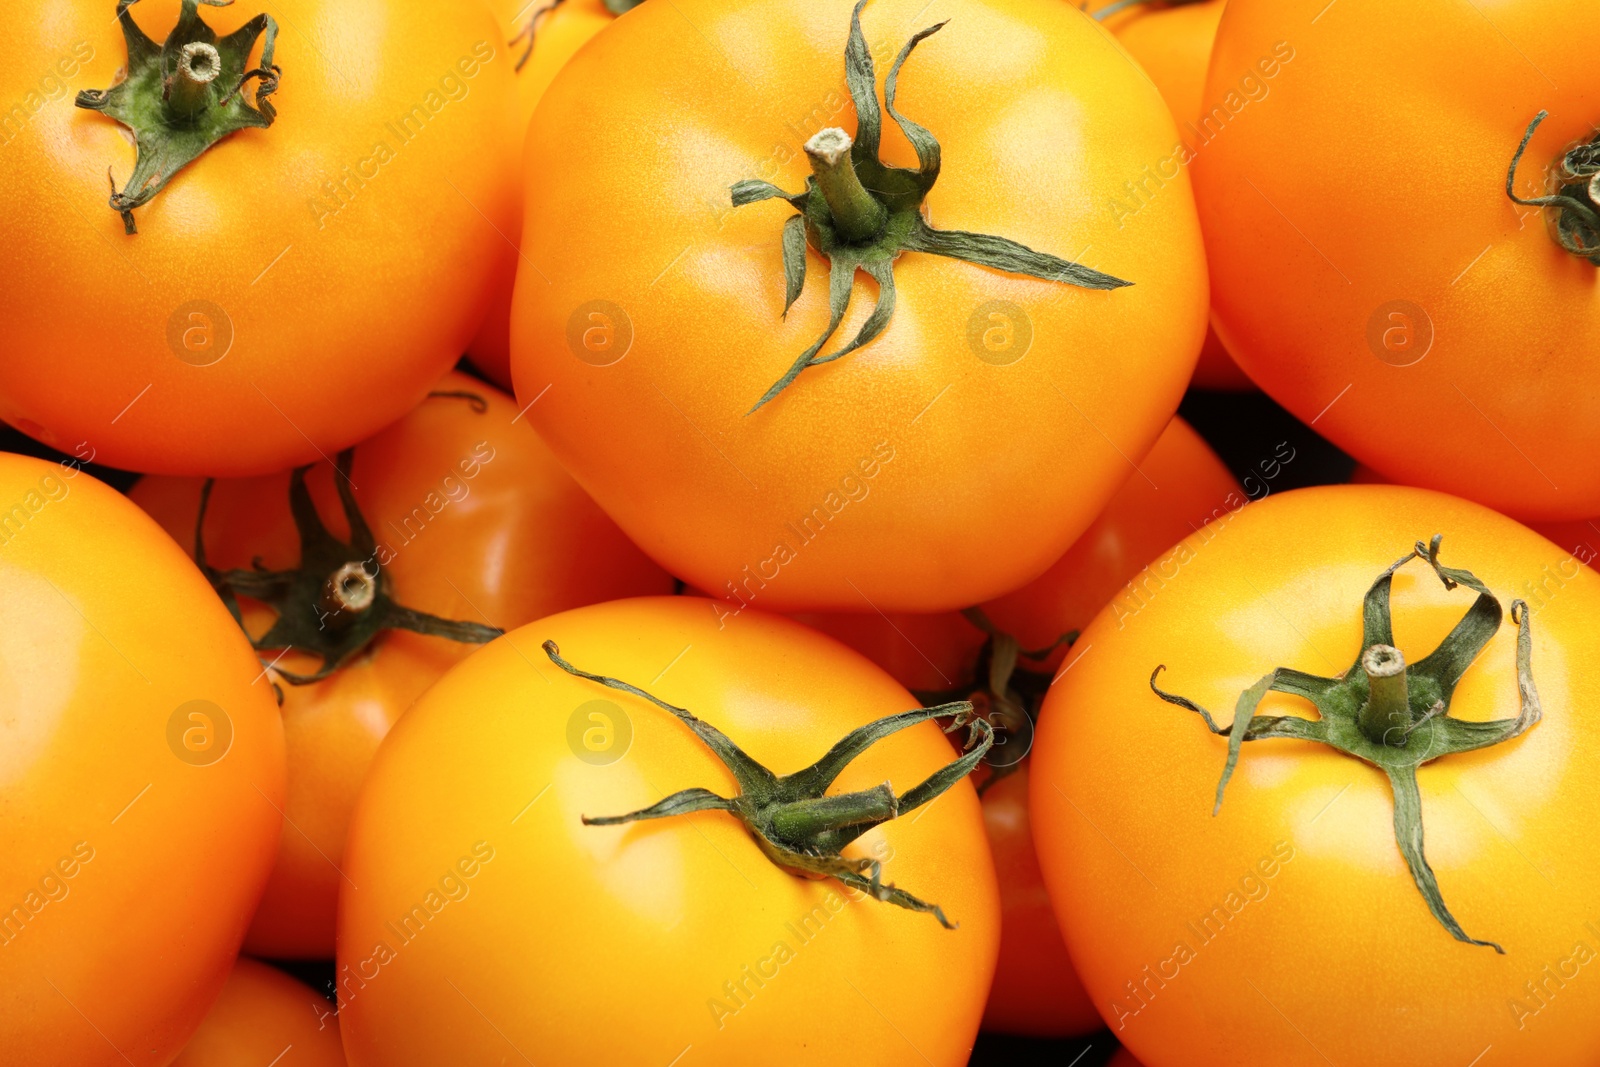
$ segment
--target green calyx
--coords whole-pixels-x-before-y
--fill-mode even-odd
[[[858,118],[855,138],[836,128],[822,130],[804,145],[813,169],[805,191],[794,195],[762,180],[743,180],[730,187],[734,207],[774,198],[784,199],[800,213],[786,221],[781,239],[786,285],[784,315],[804,290],[807,242],[830,261],[829,290],[830,321],[825,331],[749,410],[752,414],[785,389],[805,369],[835,360],[874,340],[890,322],[895,302],[893,262],[904,250],[935,254],[1005,271],[1092,289],[1114,289],[1131,283],[997,236],[931,228],[922,217],[923,202],[937,180],[941,165],[941,147],[930,131],[900,114],[894,106],[899,69],[917,44],[946,25],[942,22],[917,32],[898,53],[884,84],[884,106],[917,153],[919,165],[915,170],[886,165],[878,159],[882,127],[873,62],[860,27],[860,13],[867,0],[857,0],[845,52],[846,80]],[[819,354],[846,314],[857,269],[869,275],[878,285],[877,305],[852,340],[831,354]]]
[[[1078,638],[1077,630],[1063,634],[1047,647],[1025,651],[1014,636],[997,628],[977,606],[963,610],[962,615],[987,636],[978,656],[973,679],[944,691],[914,691],[916,697],[928,705],[967,698],[976,708],[978,716],[988,721],[995,732],[995,742],[982,761],[988,772],[977,787],[980,796],[997,781],[1019,770],[1031,746],[1040,707],[1054,679],[1052,673],[1026,667],[1022,661],[1044,662],[1058,647],[1070,646]]]
[[[440,618],[396,603],[391,579],[380,561],[376,541],[353,495],[350,478],[354,449],[348,449],[337,455],[335,483],[350,532],[350,542],[342,542],[324,526],[305,481],[309,466],[295,469],[290,475],[289,504],[300,539],[300,562],[293,570],[271,571],[257,561],[251,569],[218,570],[208,563],[202,534],[214,479],[203,484],[195,532],[195,561],[244,630],[238,597],[246,597],[269,605],[278,617],[259,638],[246,632],[255,651],[290,650],[321,657],[321,667],[311,675],[299,675],[274,665],[273,671],[293,686],[318,682],[350,662],[386,630],[397,629],[469,643],[487,643],[505,632],[497,627]],[[431,395],[463,398],[483,404],[482,398],[470,393],[439,393]]]
[[[554,664],[572,675],[644,699],[680,719],[730,771],[738,786],[738,794],[728,799],[700,787],[680,791],[647,808],[620,816],[583,818],[584,825],[610,826],[707,810],[727,811],[740,821],[772,864],[799,877],[834,879],[877,900],[919,912],[930,912],[947,930],[955,928],[939,907],[881,880],[881,864],[878,860],[842,857],[841,850],[869,830],[934,800],[972,771],[992,745],[993,735],[988,722],[973,715],[972,704],[962,701],[889,715],[850,732],[813,765],[780,777],[752,759],[715,726],[624,681],[583,671],[563,658],[555,642],[547,639],[541,646]],[[965,754],[898,797],[887,782],[863,791],[834,795],[825,793],[850,762],[883,738],[920,722],[949,717],[948,733],[964,726],[969,730]]]
[[[183,0],[178,22],[164,43],[158,46],[136,25],[128,10],[138,0],[118,0],[117,16],[123,30],[128,58],[123,78],[107,90],[82,90],[74,100],[78,107],[102,112],[133,131],[138,152],[134,171],[119,192],[112,178],[111,208],[121,214],[127,235],[137,232],[132,210],[149,202],[180,171],[218,141],[241,128],[269,128],[277,114],[269,98],[277,89],[282,69],[273,62],[278,24],[268,15],[262,13],[228,36],[219,38],[199,16],[198,5],[229,6],[234,0]],[[265,36],[259,65],[250,67],[249,58],[263,31]],[[244,86],[257,78],[253,104],[245,101]]]
[[[1421,802],[1416,769],[1434,759],[1496,745],[1517,737],[1538,723],[1542,714],[1531,671],[1531,641],[1527,606],[1521,599],[1512,601],[1511,616],[1518,629],[1516,656],[1520,707],[1517,718],[1478,723],[1450,717],[1449,706],[1455,687],[1502,623],[1502,607],[1492,593],[1470,572],[1443,566],[1437,559],[1442,538],[1437,535],[1386,569],[1366,592],[1363,611],[1363,650],[1356,663],[1338,678],[1324,678],[1288,668],[1277,668],[1240,695],[1231,727],[1221,728],[1206,710],[1188,699],[1160,690],[1155,681],[1166,666],[1156,666],[1149,683],[1159,698],[1198,714],[1214,734],[1229,737],[1228,755],[1215,798],[1218,811],[1244,742],[1281,737],[1318,742],[1374,765],[1388,776],[1394,797],[1394,826],[1397,843],[1417,887],[1435,918],[1459,941],[1505,951],[1496,943],[1469,938],[1445,905],[1434,874],[1424,855]],[[1448,590],[1463,585],[1479,594],[1471,607],[1433,653],[1410,665],[1393,645],[1390,594],[1394,572],[1415,558],[1427,561]],[[1293,716],[1258,716],[1255,711],[1267,692],[1275,690],[1303,697],[1313,704],[1321,717],[1314,721]]]
[[[1519,197],[1514,190],[1516,174],[1523,155],[1537,128],[1549,115],[1542,109],[1530,123],[1511,161],[1506,180],[1506,194],[1516,204],[1545,208],[1552,238],[1568,252],[1600,267],[1600,131],[1589,141],[1572,146],[1549,168],[1547,185],[1553,191],[1546,195],[1530,198]]]

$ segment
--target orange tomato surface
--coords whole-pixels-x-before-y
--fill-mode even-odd
[[[1107,1067],[1142,1067],[1138,1060],[1124,1048],[1118,1050],[1108,1063]]]
[[[1198,124],[1207,110],[1204,104],[1207,68],[1225,0],[1208,0],[1170,5],[1138,2],[1109,16],[1103,22],[1154,81],[1179,125],[1180,140],[1193,152],[1199,148]],[[1209,329],[1194,372],[1193,383],[1197,388],[1229,391],[1254,389],[1252,381],[1240,370],[1214,330]],[[1165,179],[1158,177],[1135,193],[1135,205],[1144,195],[1154,195]],[[1111,5],[1100,3],[1097,10]]]
[[[202,1025],[171,1067],[346,1067],[334,1006],[318,993],[271,966],[241,956]]]
[[[1092,525],[1045,573],[1023,587],[979,606],[999,629],[1016,636],[1024,649],[1044,649],[1068,631],[1080,630],[1121,591],[1133,597],[1161,579],[1161,554],[1200,526],[1228,518],[1251,497],[1270,491],[1270,481],[1257,479],[1248,496],[1203,439],[1181,418],[1174,417],[1147,455],[1135,465],[1126,465],[1127,478]],[[985,635],[958,613],[918,614],[808,613],[796,617],[857,649],[913,690],[944,690],[970,679]],[[1268,458],[1263,474],[1282,468],[1283,455]],[[1065,649],[1052,654],[1047,663],[1060,663]]]
[[[1594,903],[1600,890],[1600,844],[1585,828],[1600,795],[1600,749],[1589,692],[1600,682],[1600,575],[1572,564],[1561,584],[1527,600],[1533,677],[1544,719],[1517,740],[1428,763],[1418,772],[1427,853],[1446,903],[1468,932],[1500,942],[1507,954],[1457,941],[1430,914],[1396,846],[1391,786],[1374,767],[1312,742],[1266,739],[1246,745],[1217,816],[1211,814],[1228,745],[1194,716],[1151,693],[1151,670],[1165,663],[1161,686],[1211,708],[1225,728],[1238,695],[1276,666],[1338,676],[1361,651],[1363,596],[1374,579],[1420,537],[1443,534],[1442,561],[1474,572],[1506,606],[1563,553],[1544,538],[1481,506],[1428,491],[1384,486],[1338,486],[1294,491],[1251,505],[1211,539],[1189,538],[1181,571],[1134,614],[1100,613],[1047,698],[1031,760],[1030,812],[1041,866],[1076,969],[1117,1038],[1150,1067],[1396,1063],[1458,1067],[1492,1047],[1505,1062],[1578,1067],[1600,1059],[1600,987],[1565,978],[1557,996],[1534,995],[1541,977],[1595,958]],[[1393,579],[1394,634],[1407,661],[1417,662],[1452,630],[1473,600],[1467,588],[1447,591],[1426,565],[1413,561]],[[1448,712],[1459,720],[1484,721],[1518,715],[1517,628],[1508,617],[1456,687]],[[1260,714],[1315,716],[1307,700],[1269,692]]]
[[[164,533],[121,495],[74,467],[0,454],[0,827],[0,1059],[9,1064],[70,1064],[74,1067],[165,1067],[197,1027],[226,978],[270,869],[284,796],[284,735],[270,687],[241,633],[206,582]]]
[[[1600,86],[1589,63],[1593,5],[1583,0],[1502,0],[1487,7],[1433,0],[1399,6],[1376,0],[1232,0],[1223,15],[1208,80],[1211,138],[1193,166],[1209,254],[1216,328],[1245,371],[1274,398],[1345,451],[1394,480],[1458,494],[1529,520],[1574,519],[1600,514],[1600,468],[1590,459],[1600,446],[1600,307],[1595,300],[1595,268],[1556,245],[1539,210],[1517,205],[1505,195],[1508,166],[1532,118],[1548,110],[1519,167],[1516,188],[1524,198],[1546,192],[1546,169],[1573,141],[1590,139],[1600,118]]]
[[[454,372],[436,383],[439,391],[467,391],[484,401],[482,412],[468,399],[437,395],[356,449],[352,477],[358,502],[379,543],[379,556],[399,604],[432,614],[510,628],[558,610],[616,597],[671,591],[673,581],[633,546],[557,464],[506,395]],[[433,681],[479,646],[393,629],[379,636],[367,651],[325,680],[304,686],[283,684],[283,714],[289,753],[289,786],[279,859],[245,945],[255,955],[328,959],[333,954],[336,903],[349,816],[373,753],[393,723]],[[217,482],[205,525],[208,559],[216,568],[246,567],[258,557],[270,568],[293,567],[299,559],[299,541],[287,503],[288,475]],[[199,480],[150,477],[137,484],[132,497],[192,551]],[[348,536],[328,463],[308,478],[321,516],[338,537]],[[244,619],[251,633],[263,634],[274,617],[267,607],[253,604]],[[284,658],[281,666],[302,674],[315,670],[318,660],[295,653]]]
[[[1074,288],[913,251],[898,258],[894,315],[879,338],[844,358],[808,370],[759,411],[750,409],[828,323],[826,260],[808,252],[810,281],[785,319],[780,235],[788,209],[779,200],[732,209],[729,188],[740,179],[764,178],[792,191],[805,185],[804,141],[824,127],[856,128],[842,67],[851,3],[688,1],[640,6],[580,51],[551,84],[529,130],[523,252],[513,324],[513,376],[540,434],[619,525],[669,570],[707,592],[781,610],[939,611],[971,604],[1014,588],[1047,568],[1090,523],[1173,413],[1204,335],[1207,282],[1183,173],[1141,212],[1118,221],[1109,199],[1146,164],[1169,153],[1177,135],[1160,95],[1108,35],[1068,5],[1012,0],[871,0],[861,19],[881,79],[901,43],[928,23],[949,20],[900,70],[897,106],[941,140],[943,170],[925,205],[933,226],[997,234],[1069,257],[1135,282],[1111,293]],[[860,275],[839,344],[863,324],[875,289]],[[884,158],[905,167],[917,158],[891,122],[884,131]],[[997,364],[984,332],[1004,328],[1021,355]]]
[[[1027,763],[987,788],[982,798],[985,829],[995,861],[1001,904],[1001,936],[998,962],[983,1018],[983,1030],[1046,1037],[1082,1035],[1101,1029],[1104,1024],[1070,960],[1040,870],[1032,838],[1028,810],[1028,768]]]
[[[518,144],[546,87],[569,58],[593,36],[615,19],[602,0],[498,0],[492,5],[513,67],[518,115]],[[479,331],[467,349],[475,367],[507,390],[511,389],[509,326],[512,304],[514,272],[506,272],[494,288],[488,312]],[[505,234],[513,242],[520,237],[520,202],[516,222]]]
[[[993,969],[998,935],[998,895],[975,792],[964,780],[917,814],[888,821],[847,848],[846,854],[881,859],[884,879],[941,907],[958,927],[775,867],[730,813],[713,811],[624,826],[584,826],[581,816],[622,814],[692,786],[731,795],[735,785],[727,769],[674,716],[640,699],[564,674],[541,651],[548,638],[578,667],[630,681],[706,720],[778,775],[801,770],[854,727],[917,706],[904,689],[857,654],[786,619],[753,613],[722,628],[700,598],[673,597],[618,601],[552,616],[501,638],[444,676],[397,726],[377,756],[353,820],[346,866],[354,885],[341,896],[338,983],[346,1052],[355,1067],[528,1062],[573,1065],[686,1061],[731,1065],[842,1062],[965,1064]],[[901,793],[953,759],[950,743],[926,722],[881,741],[848,766],[830,794],[887,782]]]
[[[0,301],[12,357],[0,362],[0,419],[67,453],[87,441],[102,462],[129,469],[186,475],[250,476],[313,461],[371,435],[418,403],[480,327],[492,287],[515,269],[516,197],[519,127],[515,126],[511,55],[488,11],[477,4],[396,4],[375,0],[278,0],[199,9],[221,34],[235,30],[264,8],[277,19],[278,118],[270,128],[236,131],[182,170],[136,215],[139,233],[129,237],[108,202],[107,169],[120,188],[134,168],[135,150],[127,129],[107,116],[72,106],[74,92],[108,87],[128,59],[113,0],[45,0],[0,16],[0,106],[7,108],[0,196],[10,206],[0,269],[9,280]],[[177,23],[178,0],[143,0],[128,13],[158,43]]]

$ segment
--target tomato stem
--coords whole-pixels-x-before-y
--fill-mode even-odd
[[[309,467],[298,468],[290,474],[289,505],[300,540],[300,562],[293,568],[274,572],[257,563],[249,569],[220,570],[208,562],[203,529],[215,480],[203,483],[196,520],[194,558],[239,625],[244,629],[238,597],[245,597],[273,607],[277,617],[267,631],[258,637],[245,632],[255,650],[292,650],[320,657],[321,665],[313,674],[301,675],[274,664],[273,673],[295,686],[323,680],[365,650],[384,630],[399,629],[466,643],[487,643],[504,632],[493,626],[439,617],[406,607],[395,600],[386,562],[354,497],[351,477],[354,449],[346,449],[335,460],[335,484],[350,533],[349,542],[338,540],[322,521],[305,480]],[[429,395],[474,400],[473,410],[483,412],[488,406],[474,394],[461,391]]]
[[[1544,208],[1548,214],[1551,237],[1566,251],[1600,267],[1600,134],[1569,149],[1548,168],[1546,184],[1552,191],[1547,195],[1523,198],[1514,189],[1517,171],[1525,151],[1535,132],[1549,114],[1542,109],[1529,124],[1510,164],[1505,185],[1506,195],[1516,204]]]
[[[842,129],[832,127],[820,131],[805,143],[804,149],[810,161],[817,186],[824,196],[836,231],[847,242],[860,244],[880,235],[888,219],[888,211],[862,184],[850,156],[853,139]]]
[[[242,129],[271,127],[277,112],[269,99],[278,86],[282,70],[274,61],[277,24],[270,15],[260,14],[226,37],[219,38],[198,14],[199,5],[224,6],[233,0],[183,0],[178,22],[159,47],[133,20],[128,10],[136,0],[117,0],[117,15],[125,40],[127,61],[122,78],[106,90],[82,90],[74,101],[78,107],[102,112],[133,132],[138,153],[133,171],[120,192],[113,177],[110,207],[121,215],[127,235],[138,233],[132,212],[155,197],[177,173],[202,155],[216,142]],[[252,68],[248,62],[258,40],[263,44],[259,64]],[[254,102],[246,103],[244,88],[255,81]]]
[[[1207,709],[1183,696],[1163,691],[1156,683],[1165,665],[1155,667],[1149,683],[1157,697],[1198,715],[1213,734],[1228,737],[1228,754],[1216,793],[1216,814],[1245,742],[1277,738],[1316,742],[1374,765],[1388,776],[1394,801],[1394,837],[1416,885],[1436,920],[1457,940],[1505,952],[1498,944],[1469,937],[1448,909],[1424,851],[1418,768],[1431,760],[1505,743],[1536,726],[1543,714],[1532,674],[1530,619],[1525,601],[1513,600],[1510,615],[1517,626],[1516,663],[1520,707],[1518,717],[1487,722],[1458,720],[1447,713],[1456,686],[1500,627],[1504,615],[1499,600],[1469,571],[1445,566],[1438,560],[1442,538],[1436,535],[1386,569],[1369,587],[1363,605],[1363,650],[1356,663],[1338,677],[1326,678],[1289,668],[1276,668],[1239,696],[1232,725],[1221,728]],[[1431,654],[1410,665],[1394,646],[1390,598],[1394,573],[1415,558],[1428,562],[1447,589],[1463,586],[1479,594],[1462,619]],[[1317,720],[1288,715],[1257,716],[1259,705],[1270,690],[1307,699],[1318,711]]]
[[[993,732],[987,720],[973,714],[973,704],[963,700],[889,715],[853,730],[811,766],[780,777],[747,755],[731,738],[706,721],[627,682],[582,670],[563,658],[555,641],[545,640],[542,646],[552,663],[574,676],[644,700],[680,719],[728,769],[739,789],[734,797],[722,797],[705,788],[684,789],[644,809],[617,816],[581,817],[585,825],[607,826],[709,810],[725,811],[738,818],[769,860],[788,873],[807,878],[828,877],[881,901],[914,911],[931,913],[945,928],[955,928],[939,907],[881,880],[881,864],[877,860],[843,857],[841,850],[869,830],[936,799],[973,770],[993,744]],[[945,732],[968,728],[966,753],[898,797],[888,783],[851,793],[830,794],[826,792],[850,763],[881,739],[908,727],[945,717],[951,721]]]
[[[824,130],[804,145],[813,169],[804,192],[791,194],[765,180],[743,180],[731,186],[731,203],[736,207],[771,199],[784,199],[799,213],[785,221],[781,237],[786,294],[784,315],[804,290],[807,243],[829,260],[829,321],[824,331],[746,413],[753,414],[790,385],[805,369],[835,360],[876,339],[888,325],[895,303],[894,264],[901,252],[912,251],[953,258],[1007,272],[1090,289],[1116,289],[1132,283],[999,236],[933,228],[922,217],[922,203],[939,178],[943,151],[931,131],[901,114],[895,104],[899,71],[915,47],[945,26],[941,22],[915,33],[898,53],[883,84],[883,106],[916,151],[919,167],[912,169],[884,165],[879,156],[882,121],[873,60],[861,30],[860,13],[867,0],[859,0],[853,8],[845,52],[845,75],[858,120],[854,139],[839,129]],[[825,355],[821,350],[842,323],[852,296],[856,271],[867,273],[878,285],[878,303],[852,341]]]
[[[1361,657],[1361,666],[1368,680],[1369,694],[1359,713],[1358,722],[1363,733],[1377,744],[1404,744],[1405,732],[1411,721],[1406,665],[1402,653],[1391,645],[1378,643],[1369,647]]]

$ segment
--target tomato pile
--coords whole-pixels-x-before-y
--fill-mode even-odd
[[[1093,1067],[1594,1067],[1600,1045],[1600,671],[1600,82],[1593,0],[617,0],[44,0],[0,14],[0,269],[0,1067],[355,1067],[1070,1063]]]

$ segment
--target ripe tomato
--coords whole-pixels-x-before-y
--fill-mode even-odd
[[[975,794],[963,780],[932,804],[868,830],[847,853],[881,861],[884,880],[941,907],[958,928],[827,881],[779,870],[729,811],[706,811],[631,827],[585,826],[581,818],[618,815],[695,785],[731,797],[736,786],[727,768],[666,709],[558,670],[540,644],[552,638],[570,663],[633,683],[700,716],[776,773],[799,772],[853,728],[916,706],[907,691],[854,653],[788,620],[754,613],[722,628],[694,597],[624,600],[555,615],[497,640],[441,679],[397,726],[374,763],[353,819],[346,868],[354,884],[341,895],[338,985],[346,1050],[353,1065],[498,1064],[508,1057],[568,1065],[662,1062],[783,1065],[832,1061],[966,1063],[992,971],[998,931],[996,888]],[[952,761],[951,746],[936,728],[924,722],[875,745],[844,769],[830,795],[889,784],[902,792]]]
[[[550,391],[529,414],[562,461],[648,553],[695,586],[781,610],[937,611],[973,604],[1037,575],[1084,530],[1171,416],[1204,335],[1207,285],[1184,175],[1120,229],[1108,199],[1143,163],[1169,152],[1177,131],[1153,87],[1095,25],[1067,6],[1014,0],[955,0],[945,29],[924,41],[898,71],[897,110],[915,119],[927,168],[891,121],[882,150],[899,169],[881,167],[875,150],[883,116],[859,78],[863,123],[844,79],[845,45],[879,57],[878,76],[908,34],[923,28],[921,0],[871,0],[853,37],[851,4],[766,0],[735,6],[705,0],[634,9],[572,59],[551,85],[529,131],[525,234],[513,326],[513,376],[525,401]],[[804,186],[808,158],[827,175],[808,200],[804,225],[783,205],[752,200]],[[994,237],[939,237],[936,228],[1002,236],[1053,256],[1010,248],[1005,271],[959,258],[1001,262]],[[915,203],[933,177],[933,131],[943,162],[921,218]],[[785,318],[782,299],[805,263],[811,274]],[[856,170],[896,193],[889,208],[861,185]],[[851,263],[880,277],[852,287]],[[1067,264],[1053,254],[1086,257],[1097,271]]]
[[[211,97],[201,122],[261,122],[275,106],[276,122],[228,134],[177,173],[149,202],[130,209],[139,229],[133,237],[107,202],[107,168],[119,192],[139,200],[131,132],[108,114],[73,106],[72,92],[105,90],[130,61],[114,0],[51,0],[43,10],[9,7],[0,38],[0,137],[7,147],[0,196],[14,208],[0,256],[8,280],[0,305],[12,349],[50,355],[0,361],[0,418],[67,452],[86,439],[103,462],[140,471],[231,476],[274,471],[329,455],[370,435],[411,408],[455,361],[480,324],[494,283],[515,268],[514,234],[520,132],[512,116],[512,56],[482,5],[272,0],[198,9],[219,34],[251,25],[260,10],[276,20],[275,75],[251,76],[241,94],[222,93],[247,65],[265,62],[265,34],[247,60],[225,46],[218,75],[195,90]],[[179,0],[143,0],[123,16],[159,43],[179,24]],[[177,98],[140,104],[165,123]]]
[[[272,967],[242,956],[237,962],[212,1009],[172,1067],[302,1067],[346,1067],[336,1018],[331,1003],[312,989]]]
[[[1097,11],[1120,8],[1102,20],[1155,83],[1179,124],[1179,138],[1188,151],[1177,153],[1180,163],[1186,167],[1196,148],[1196,127],[1206,112],[1204,92],[1207,68],[1225,0],[1181,0],[1171,5],[1139,2],[1124,7],[1121,0],[1098,4]],[[1194,372],[1193,384],[1201,389],[1244,390],[1255,388],[1249,378],[1240,370],[1214,330],[1209,329]],[[1122,210],[1136,209],[1145,197],[1156,194],[1167,179],[1158,173],[1153,179],[1147,170],[1136,180],[1132,198]]]
[[[1566,519],[1600,515],[1600,468],[1589,459],[1600,445],[1600,330],[1592,265],[1552,241],[1554,221],[1506,196],[1508,169],[1532,118],[1549,111],[1516,169],[1515,192],[1523,199],[1545,192],[1552,163],[1573,140],[1588,141],[1600,116],[1600,84],[1590,71],[1586,36],[1570,32],[1593,14],[1584,0],[1503,0],[1491,13],[1450,0],[1425,0],[1400,7],[1377,0],[1346,0],[1329,9],[1325,0],[1233,0],[1222,19],[1208,81],[1207,138],[1194,168],[1212,270],[1216,327],[1241,365],[1270,395],[1346,451],[1395,481],[1453,492],[1531,520]]]
[[[672,580],[633,546],[554,461],[507,396],[454,372],[438,382],[438,394],[354,451],[355,500],[379,539],[375,557],[400,605],[446,618],[512,627],[557,610],[615,597],[671,591]],[[474,643],[391,629],[325,679],[308,685],[281,685],[290,768],[280,856],[245,945],[251,953],[280,958],[330,958],[334,949],[335,910],[350,812],[373,754],[393,723],[435,679],[478,647]],[[249,567],[256,558],[272,569],[294,568],[302,556],[288,501],[289,474],[215,483],[208,508],[205,543],[210,564],[219,568]],[[148,477],[131,494],[181,543],[192,549],[201,482],[194,479]],[[339,539],[348,538],[330,464],[323,463],[307,479],[320,513]],[[252,601],[243,617],[249,633],[263,635],[275,619],[269,607]],[[308,675],[318,666],[315,657],[293,652],[277,662],[279,670]]]
[[[1583,827],[1600,799],[1599,753],[1586,696],[1600,680],[1600,576],[1576,566],[1560,588],[1501,610],[1561,554],[1544,538],[1485,508],[1421,489],[1342,485],[1287,493],[1249,507],[1212,538],[1190,537],[1179,574],[1131,615],[1100,614],[1046,700],[1032,759],[1031,810],[1042,869],[1077,971],[1120,1040],[1151,1067],[1391,1063],[1398,1047],[1419,1067],[1458,1067],[1492,1047],[1509,1062],[1578,1067],[1600,1057],[1600,988],[1572,980],[1578,963],[1596,959],[1593,905],[1600,887],[1600,844]],[[1191,713],[1157,698],[1153,685],[1209,708],[1223,710],[1268,671],[1284,666],[1331,679],[1394,638],[1408,668],[1407,746],[1375,744],[1354,714],[1389,713],[1362,666],[1350,667],[1348,683],[1274,673],[1278,683],[1321,699],[1269,692],[1250,733],[1224,797],[1218,792],[1228,746]],[[1463,571],[1441,572],[1463,586],[1449,592],[1424,560],[1405,563],[1392,578],[1393,633],[1382,633],[1389,613],[1371,610],[1385,569],[1417,539],[1439,533],[1441,566],[1466,568],[1488,588],[1477,596]],[[1390,762],[1388,774],[1315,740],[1294,740],[1325,730]],[[1472,736],[1493,746],[1414,767]],[[1455,938],[1491,937],[1507,955]],[[1449,635],[1450,651],[1425,660]]]
[[[492,5],[515,72],[515,91],[517,106],[517,131],[525,131],[540,98],[557,72],[578,49],[616,17],[604,0],[499,0]],[[475,367],[506,389],[511,389],[509,325],[512,305],[514,272],[506,272],[494,288],[489,310],[478,333],[467,349]],[[506,233],[514,239],[520,235],[520,203],[517,224]]]
[[[228,973],[271,865],[284,795],[284,738],[271,690],[245,640],[194,567],[163,532],[117,492],[70,466],[0,454],[0,717],[0,807],[6,829],[0,855],[0,1053],[7,1063],[156,1067],[169,1063],[197,1027]]]

